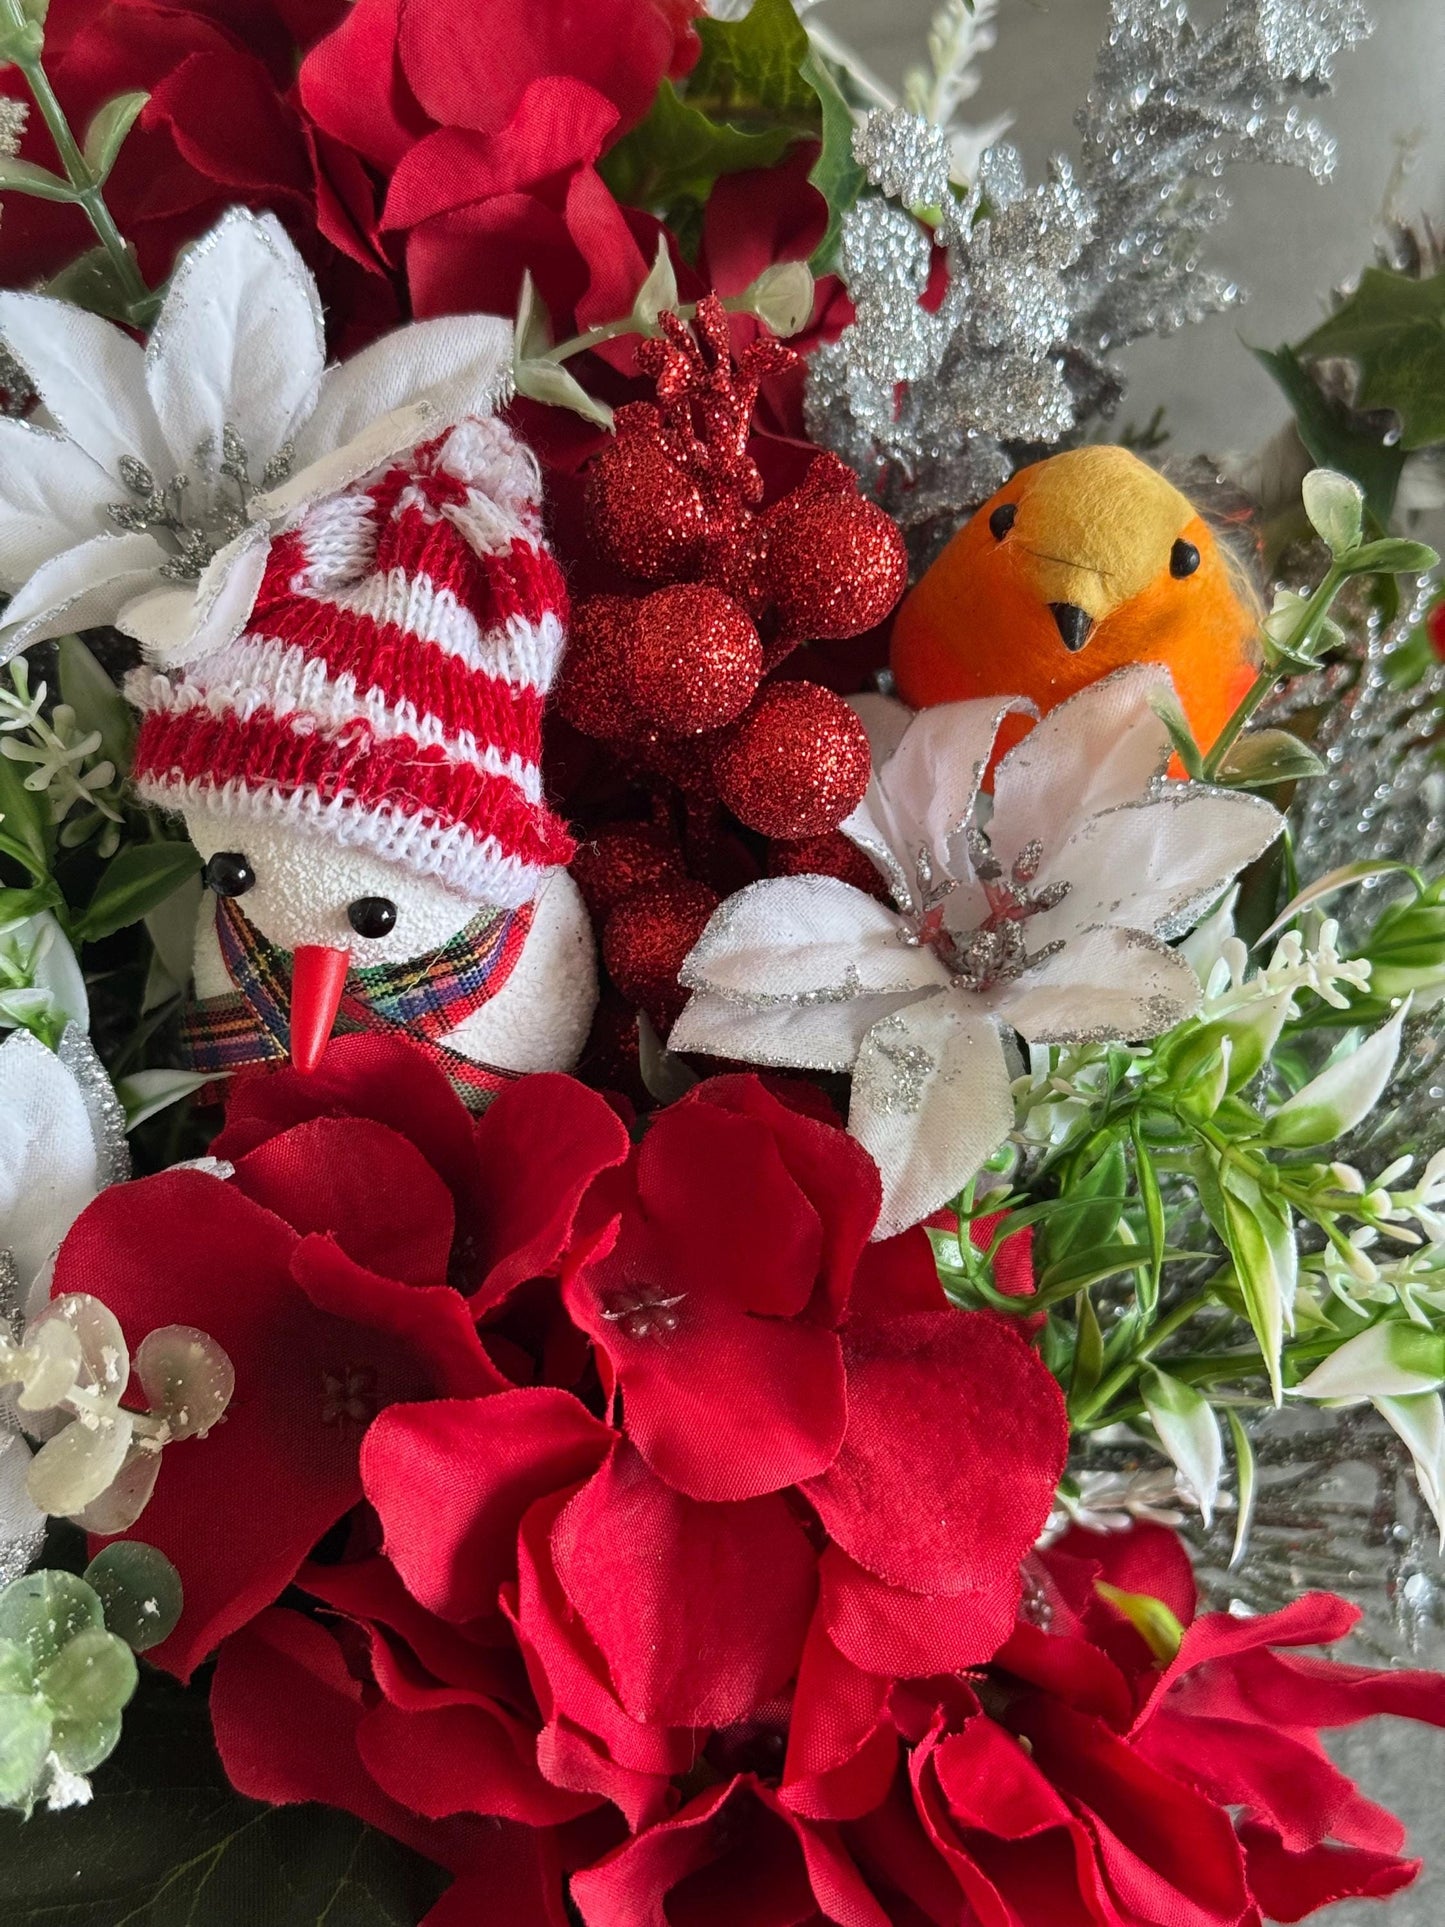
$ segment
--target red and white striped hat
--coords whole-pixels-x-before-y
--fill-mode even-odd
[[[574,846],[543,796],[539,756],[543,702],[559,664],[567,598],[559,568],[541,539],[536,464],[498,419],[466,420],[364,484],[309,508],[294,528],[276,538],[248,627],[235,641],[177,671],[134,677],[131,692],[144,712],[132,772],[141,796],[167,809],[203,808],[249,820],[283,821],[431,875],[478,900],[510,907],[532,899],[545,869],[569,861]]]

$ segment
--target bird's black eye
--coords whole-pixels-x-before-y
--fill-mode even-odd
[[[221,897],[234,898],[242,896],[252,888],[256,880],[255,873],[244,854],[232,851],[214,853],[204,865],[203,878],[206,887]]]
[[[989,516],[989,528],[995,538],[1002,540],[1014,525],[1017,517],[1018,509],[1015,503],[1007,502],[999,505]]]
[[[397,907],[393,901],[380,897],[364,897],[351,902],[347,911],[348,920],[355,932],[365,939],[380,939],[391,932],[397,921]]]
[[[1174,543],[1171,553],[1170,564],[1170,571],[1175,578],[1184,579],[1195,573],[1201,565],[1201,553],[1197,547],[1181,538]]]

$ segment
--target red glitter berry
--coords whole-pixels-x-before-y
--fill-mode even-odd
[[[701,584],[683,584],[657,590],[642,603],[630,665],[632,689],[638,709],[650,725],[667,737],[692,736],[718,728],[736,719],[753,698],[762,674],[763,654],[757,631],[747,614],[721,590]]]
[[[602,953],[607,972],[622,995],[645,1010],[660,1034],[665,1034],[680,1013],[687,995],[677,978],[689,951],[695,946],[719,900],[716,892],[701,884],[685,880],[623,903],[611,913],[602,936]]]
[[[888,901],[887,882],[864,852],[838,830],[823,835],[772,842],[768,851],[767,872],[773,876],[819,875],[835,878],[881,900]]]
[[[686,879],[681,852],[665,832],[648,823],[633,823],[602,830],[594,839],[580,843],[569,869],[591,913],[600,921],[626,899]]]
[[[788,681],[769,684],[718,755],[715,768],[719,796],[744,825],[771,838],[813,837],[836,829],[864,797],[871,767],[868,739],[861,721],[840,697],[812,682]]]
[[[640,603],[634,598],[598,595],[578,604],[573,610],[566,647],[553,693],[559,712],[576,729],[588,737],[619,739],[637,732],[639,725],[631,688],[630,665]]]
[[[602,451],[589,472],[585,498],[590,533],[601,554],[615,566],[645,581],[664,581],[689,573],[701,550],[710,523],[702,492],[673,462],[657,441],[640,433],[622,433]]]
[[[807,486],[776,504],[765,519],[761,580],[776,609],[784,636],[794,640],[842,639],[863,633],[881,623],[901,597],[907,582],[907,551],[899,528],[881,509],[859,497],[849,477],[849,487]]]

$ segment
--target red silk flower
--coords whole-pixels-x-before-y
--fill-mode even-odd
[[[586,326],[625,313],[655,251],[658,225],[648,217],[620,209],[595,169],[602,152],[646,114],[662,77],[684,71],[697,52],[690,22],[696,8],[676,0],[603,0],[580,31],[567,11],[508,0],[467,12],[440,0],[357,0],[341,26],[310,54],[301,71],[300,96],[319,127],[365,161],[387,185],[373,218],[373,236],[403,248],[413,308],[418,315],[474,310],[512,314],[525,268],[529,269],[558,326]]]

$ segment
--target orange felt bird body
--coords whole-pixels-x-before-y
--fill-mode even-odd
[[[1062,453],[1019,471],[950,542],[902,604],[892,633],[891,662],[899,694],[914,708],[988,695],[1025,695],[1043,712],[1114,670],[1137,661],[1166,665],[1199,744],[1210,746],[1252,679],[1258,612],[1246,581],[1193,504],[1162,476],[1122,446],[1100,444]],[[1026,719],[1008,718],[999,743],[1005,749],[1028,731]]]

